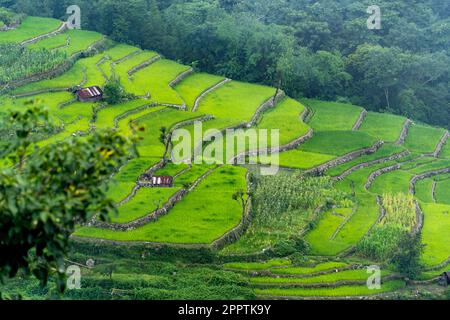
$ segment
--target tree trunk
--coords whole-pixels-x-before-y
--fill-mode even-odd
[[[387,108],[390,109],[389,93],[389,89],[387,88],[384,89],[385,95],[385,96],[387,104]]]

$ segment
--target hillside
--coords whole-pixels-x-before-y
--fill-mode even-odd
[[[66,31],[58,20],[28,17],[16,29],[0,32],[0,44],[21,44],[33,53],[46,50],[58,58],[44,69],[36,69],[32,74],[23,73],[1,84],[0,115],[10,110],[20,110],[31,104],[47,108],[53,121],[60,127],[58,132],[38,142],[37,147],[44,148],[74,136],[81,139],[96,129],[114,128],[124,135],[133,135],[132,123],[144,128],[138,145],[139,157],[131,158],[109,181],[109,195],[117,204],[119,214],[106,223],[94,220],[88,225],[79,227],[72,238],[81,248],[106,246],[109,253],[130,247],[163,248],[190,250],[212,250],[217,256],[216,267],[243,275],[248,287],[259,297],[269,298],[340,297],[381,295],[408,289],[405,280],[391,269],[383,269],[384,284],[379,290],[369,290],[366,286],[367,272],[361,267],[372,263],[370,259],[355,253],[359,244],[386,222],[391,213],[388,203],[389,195],[413,195],[413,221],[410,228],[421,234],[425,248],[421,258],[426,267],[421,278],[427,280],[439,275],[439,271],[450,268],[449,230],[450,226],[450,146],[447,129],[424,125],[400,116],[384,113],[367,112],[363,107],[342,103],[309,99],[295,100],[280,93],[275,100],[276,88],[226,79],[219,76],[196,72],[193,68],[165,58],[156,52],[114,42],[95,32],[79,30]],[[259,228],[256,222],[249,222],[249,217],[259,214],[248,205],[244,213],[240,203],[232,198],[235,192],[252,188],[251,174],[257,166],[243,166],[210,164],[178,165],[164,162],[166,147],[159,139],[162,126],[170,132],[179,127],[194,132],[193,120],[203,121],[203,134],[213,128],[222,131],[228,128],[280,129],[280,155],[281,172],[294,172],[298,178],[305,176],[328,176],[337,190],[352,195],[353,201],[345,206],[336,206],[292,224],[310,245],[308,260],[301,263],[287,257],[265,255],[264,251],[274,246],[285,235]],[[95,86],[104,87],[112,75],[116,76],[127,93],[135,97],[123,103],[112,105],[103,102],[78,102],[72,88]],[[169,187],[148,187],[142,181],[143,173],[174,176],[174,185]],[[261,166],[267,165],[268,157],[260,156],[253,159]],[[1,168],[11,167],[13,163],[1,162]],[[150,287],[159,286],[152,280],[147,280]]]

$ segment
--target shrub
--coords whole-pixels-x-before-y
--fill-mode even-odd
[[[364,256],[376,260],[385,262],[389,261],[393,258],[395,250],[401,237],[405,232],[404,228],[398,225],[386,225],[382,226],[376,226],[371,234],[363,239],[357,246],[358,252]]]
[[[111,105],[117,104],[122,102],[128,99],[129,98],[131,98],[122,87],[119,79],[113,76],[107,82],[104,87],[104,98],[107,103]]]
[[[384,194],[382,200],[382,204],[386,211],[386,215],[380,224],[396,224],[401,226],[410,231],[412,230],[416,223],[416,214],[414,198],[412,195],[401,193],[396,194]]]

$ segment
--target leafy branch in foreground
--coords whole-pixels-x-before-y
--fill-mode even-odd
[[[28,155],[22,162],[20,169],[10,168],[0,170],[0,251],[0,280],[16,276],[20,270],[27,274],[31,273],[45,285],[51,273],[56,275],[58,287],[62,292],[64,288],[64,258],[69,248],[69,236],[74,232],[76,225],[86,222],[96,215],[102,220],[107,220],[108,214],[115,211],[114,202],[106,196],[106,182],[112,173],[126,162],[128,157],[135,152],[133,141],[126,138],[112,130],[96,132],[86,138],[78,139],[74,137],[51,146],[40,149]],[[23,154],[28,154],[24,139],[28,139],[28,133],[33,130],[30,123],[34,123],[35,127],[39,125],[39,112],[35,109],[31,109],[17,115],[24,133],[15,135],[16,144],[23,146],[14,151],[19,160]]]

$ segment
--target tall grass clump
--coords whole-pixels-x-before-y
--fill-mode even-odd
[[[29,49],[16,44],[0,44],[0,86],[11,81],[22,79],[38,73],[46,72],[51,70],[65,61],[67,57],[65,53],[58,51],[50,51],[44,48],[40,49]]]
[[[401,193],[395,194],[388,193],[383,195],[382,200],[382,204],[385,210],[385,215],[378,226],[376,226],[370,234],[361,240],[357,247],[358,253],[363,256],[377,261],[391,265],[399,272],[413,278],[420,274],[421,268],[420,257],[423,250],[420,234],[412,232],[416,222],[416,210],[413,196]]]
[[[347,199],[347,195],[335,189],[331,180],[327,177],[299,177],[298,174],[280,173],[274,176],[254,176],[255,188],[253,195],[253,216],[252,223],[242,238],[237,242],[227,247],[224,251],[232,253],[254,253],[269,249],[277,256],[285,256],[293,254],[306,254],[310,246],[301,236],[302,231],[307,229],[317,215],[313,214],[318,207],[330,207],[340,204]]]
[[[395,194],[388,193],[383,195],[382,200],[382,204],[386,211],[386,215],[381,222],[382,225],[397,225],[404,228],[410,232],[416,224],[416,211],[414,199],[413,195],[401,193]]]

